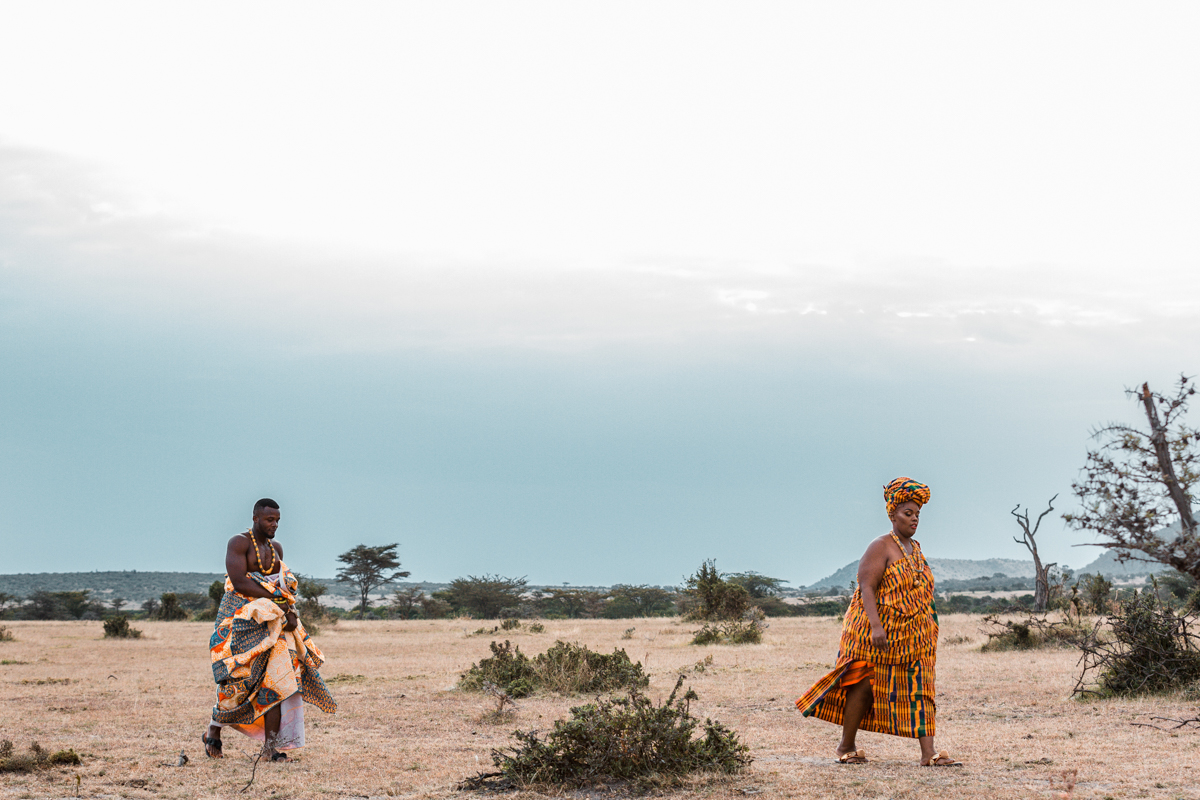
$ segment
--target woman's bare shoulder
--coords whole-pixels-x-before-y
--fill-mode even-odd
[[[869,544],[863,556],[863,560],[878,561],[888,565],[902,555],[889,532],[878,537]]]

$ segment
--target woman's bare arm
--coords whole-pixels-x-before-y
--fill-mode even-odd
[[[878,539],[871,543],[860,560],[858,578],[864,609],[871,627],[871,642],[879,650],[885,649],[887,645],[886,633],[879,616],[876,599],[878,589],[889,561],[889,554],[886,540]]]

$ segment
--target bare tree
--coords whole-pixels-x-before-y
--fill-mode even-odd
[[[1023,531],[1022,537],[1013,537],[1015,542],[1022,544],[1027,548],[1033,557],[1036,575],[1035,582],[1035,610],[1040,613],[1046,611],[1049,597],[1049,570],[1058,564],[1054,562],[1043,565],[1039,555],[1035,537],[1043,518],[1053,511],[1053,502],[1057,498],[1057,494],[1048,501],[1048,508],[1040,514],[1031,530],[1028,509],[1023,512],[1019,513],[1019,504],[1010,512],[1016,519]]]
[[[1127,394],[1141,402],[1148,422],[1148,431],[1121,424],[1110,424],[1094,432],[1093,436],[1103,442],[1098,449],[1089,452],[1082,479],[1071,487],[1083,506],[1078,512],[1063,515],[1076,530],[1088,530],[1103,538],[1103,545],[1117,550],[1121,561],[1137,558],[1161,562],[1200,580],[1200,541],[1192,505],[1192,488],[1200,479],[1200,432],[1180,421],[1195,390],[1187,376],[1181,376],[1171,397],[1151,391],[1145,382],[1140,390],[1127,390]]]

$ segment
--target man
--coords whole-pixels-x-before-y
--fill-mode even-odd
[[[230,539],[227,545],[225,591],[218,611],[210,647],[213,672],[219,693],[203,743],[208,757],[222,758],[221,728],[232,727],[263,742],[262,756],[272,761],[287,761],[284,751],[304,746],[303,702],[310,702],[328,713],[336,712],[336,704],[318,672],[324,655],[308,635],[295,612],[297,579],[283,562],[283,547],[274,540],[281,518],[278,503],[266,497],[254,505],[251,529]]]

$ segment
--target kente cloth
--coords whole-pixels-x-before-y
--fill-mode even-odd
[[[856,684],[862,681],[872,679],[874,665],[870,662],[866,661],[852,661],[847,667],[841,678],[841,687],[847,688]]]
[[[280,736],[275,748],[284,750],[303,746],[303,700],[328,713],[335,713],[337,706],[318,671],[325,658],[300,621],[294,631],[284,631],[286,611],[271,599],[248,597],[235,591],[228,577],[210,643],[213,675],[218,687],[217,698],[212,714],[213,724],[232,727],[256,738],[263,738],[265,713],[277,705],[282,705]],[[294,604],[298,582],[293,573],[281,561],[279,575],[272,578],[255,571],[248,576],[276,597]]]
[[[901,503],[912,501],[921,507],[930,501],[931,491],[929,487],[907,477],[899,477],[892,481],[883,488],[887,514],[890,520]]]
[[[861,680],[847,674],[856,668],[856,662],[870,662],[873,704],[859,726],[862,730],[914,738],[935,734],[935,668],[938,621],[934,599],[934,582],[932,573],[918,543],[912,539],[912,553],[892,563],[885,571],[877,591],[877,610],[887,636],[887,648],[879,650],[871,643],[870,624],[864,608],[860,589],[856,590],[844,619],[838,658],[833,670],[815,683],[795,704],[805,717],[812,716],[836,724],[842,724],[846,700],[845,688]],[[892,538],[904,549],[894,532]]]

